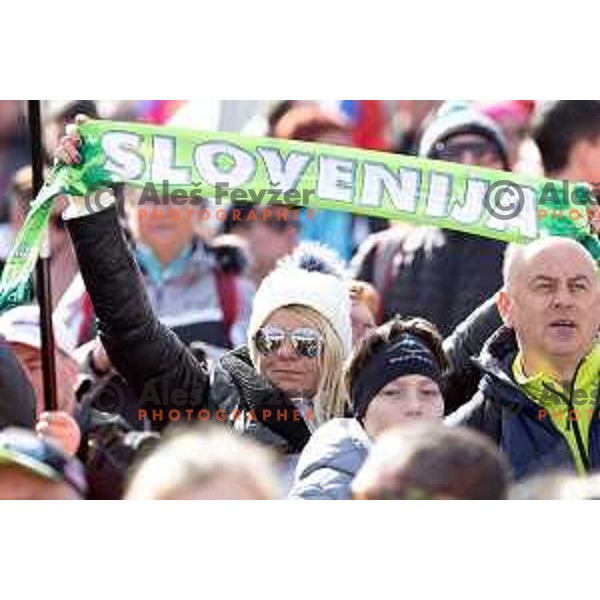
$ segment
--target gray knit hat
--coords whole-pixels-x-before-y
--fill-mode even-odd
[[[475,134],[480,135],[491,141],[496,147],[507,171],[511,168],[508,158],[507,143],[501,131],[493,121],[473,107],[468,101],[446,101],[438,110],[430,123],[423,132],[419,146],[419,156],[433,158],[436,144],[458,134]]]

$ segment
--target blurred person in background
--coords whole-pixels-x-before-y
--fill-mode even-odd
[[[314,105],[315,101],[303,100],[270,100],[261,102],[262,106],[255,114],[250,117],[241,130],[242,134],[250,136],[266,137],[273,137],[275,129],[279,121],[293,108],[300,105]]]
[[[6,198],[13,175],[16,170],[30,162],[31,158],[28,136],[27,123],[25,112],[26,102],[17,100],[2,100],[0,104],[0,222],[8,221],[8,207],[6,203]]]
[[[99,119],[99,114],[96,101],[92,100],[51,100],[44,103],[42,107],[44,146],[49,157],[52,156],[63,134],[66,125],[74,122],[75,116],[79,114],[84,114],[93,119]]]
[[[78,500],[85,499],[87,491],[87,484],[84,469],[77,459],[63,452],[60,447],[51,441],[41,438],[30,431],[13,428],[0,431],[0,500]]]
[[[500,128],[506,141],[508,157],[513,170],[517,172],[523,172],[523,163],[527,157],[523,154],[528,150],[524,146],[530,139],[531,126],[536,102],[529,100],[505,100],[501,101],[475,102],[475,107],[495,122]]]
[[[419,138],[428,120],[443,101],[437,100],[396,100],[397,109],[394,120],[393,126],[396,131],[398,139],[394,151],[399,154],[414,155],[418,154]]]
[[[244,258],[241,250],[232,245],[208,245],[196,235],[194,225],[198,212],[195,207],[191,214],[189,206],[159,205],[141,200],[141,190],[126,187],[124,205],[125,223],[136,261],[140,268],[151,303],[161,322],[172,328],[185,343],[202,342],[214,358],[220,356],[226,349],[244,343],[252,299],[255,287],[244,274]],[[80,277],[73,285],[58,312],[69,328],[78,332],[78,346],[89,341],[95,336],[95,323],[93,309]],[[96,373],[105,375],[108,365],[101,357],[102,349],[96,345],[96,351],[89,356]]]
[[[240,237],[243,241],[249,255],[248,275],[256,286],[274,269],[278,261],[292,252],[297,247],[299,240],[300,218],[300,210],[288,206],[276,205],[263,206],[257,205],[239,205],[228,206],[222,230],[225,235],[233,234]]]
[[[591,186],[593,202],[587,205],[587,209],[580,211],[583,219],[574,221],[575,228],[580,228],[588,223],[597,234],[600,229],[600,211],[598,205],[600,192],[600,100],[557,100],[540,103],[534,117],[533,130],[533,138],[539,150],[545,176],[552,179],[561,179],[575,183],[585,182]],[[565,219],[567,226],[572,221]],[[563,220],[561,216],[559,223]]]
[[[279,499],[280,492],[276,469],[275,458],[268,450],[254,442],[221,428],[211,426],[202,428],[174,430],[167,435],[152,452],[135,466],[126,489],[124,499],[129,500],[260,500]]]
[[[0,317],[0,335],[11,348],[23,367],[35,392],[37,409],[36,415],[43,413],[43,392],[41,346],[41,338],[39,320],[39,307],[35,305],[22,305],[4,312]],[[56,321],[54,325],[56,345],[56,354],[55,358],[57,371],[58,397],[59,409],[72,414],[75,404],[74,390],[79,372],[79,367],[72,355],[74,349],[73,338]]]
[[[12,351],[22,367],[33,390],[35,399],[34,412],[38,433],[55,439],[67,453],[74,454],[78,449],[81,437],[79,427],[75,421],[76,405],[75,391],[77,386],[79,374],[79,366],[72,354],[74,348],[72,339],[60,324],[55,323],[55,338],[56,344],[55,353],[56,383],[58,411],[45,412],[40,329],[39,322],[39,307],[35,305],[22,305],[7,311],[0,316],[0,335]],[[13,421],[12,425],[19,424]]]
[[[600,475],[595,475],[584,477],[578,477],[566,471],[557,471],[549,473],[530,477],[514,484],[510,490],[509,499],[514,500],[600,500]]]
[[[10,219],[10,209],[11,205],[9,198],[11,180],[16,170],[29,163],[31,159],[25,112],[25,101],[0,101],[0,267],[3,265],[12,247],[14,239],[14,234]]]
[[[175,329],[184,341],[200,340],[217,347],[228,348],[239,345],[245,341],[254,287],[242,274],[241,265],[231,259],[224,247],[214,248],[200,240],[195,234],[193,217],[189,217],[185,207],[176,206],[171,203],[157,208],[153,203],[141,203],[139,191],[129,188],[126,192],[125,209],[128,227],[134,243],[136,259],[142,271],[151,302],[159,317],[165,324]]]
[[[534,118],[533,137],[539,149],[545,174],[549,178],[566,180],[574,182],[587,182],[596,188],[600,182],[600,100],[560,100],[542,103]]]
[[[506,500],[510,480],[510,470],[504,457],[492,443],[483,436],[467,429],[451,429],[437,423],[413,423],[386,431],[376,442],[352,484],[353,499],[375,500]]]
[[[501,271],[505,243],[462,232],[422,226],[411,228],[393,227],[386,231],[370,236],[361,247],[353,260],[354,277],[374,285],[383,300],[383,316],[386,320],[396,315],[422,317],[435,324],[445,338],[475,309],[499,289],[502,282]],[[491,120],[475,110],[468,103],[451,102],[442,105],[422,135],[419,150],[420,156],[438,160],[495,169],[510,170],[506,142],[501,132]]]
[[[7,222],[7,226],[0,224],[0,262],[2,267],[13,244],[14,238],[28,211],[33,194],[32,176],[30,167],[31,153],[26,114],[26,101],[0,101],[0,223]],[[74,260],[70,243],[63,243],[67,239],[59,213],[65,208],[59,201],[51,219],[52,266],[51,266],[53,287],[52,291],[53,305],[55,306],[74,276],[76,264]],[[47,157],[51,156],[66,123],[70,123],[79,112],[84,112],[94,118],[98,117],[94,101],[61,100],[43,102],[42,109],[44,143]]]
[[[343,115],[326,110],[312,103],[295,103],[275,121],[271,134],[276,138],[345,146],[353,146],[353,132],[352,125]],[[369,220],[365,217],[357,217],[345,212],[321,209],[315,210],[311,219],[303,219],[300,235],[301,239],[316,241],[331,247],[345,260],[350,259],[355,249],[369,231]]]
[[[75,278],[78,272],[78,266],[72,246],[61,215],[66,205],[65,198],[59,198],[50,217],[49,237],[50,241],[50,268],[52,301],[53,307],[57,307],[62,297]],[[15,173],[11,183],[10,194],[10,217],[13,239],[17,234],[23,224],[28,213],[30,204],[33,198],[33,188],[32,171],[30,166],[24,166]]]
[[[281,100],[283,101],[278,101],[272,104],[267,113],[266,121],[267,123],[267,130],[266,135],[270,136],[274,136],[280,120],[285,117],[288,112],[294,108],[303,104],[314,104],[314,102],[297,100]]]
[[[29,429],[34,429],[36,421],[36,399],[34,390],[23,367],[9,344],[0,336],[0,430],[10,426]]]
[[[99,116],[108,120],[133,122],[138,121],[150,122],[158,124],[163,124],[170,115],[169,108],[174,109],[173,105],[163,103],[176,102],[178,101],[148,101],[126,100],[98,100],[97,105]],[[149,103],[159,105],[163,110],[158,109],[154,114],[148,106]],[[147,118],[149,113],[157,119]],[[86,114],[83,110],[77,114]],[[159,116],[163,116],[164,120],[159,120]]]
[[[587,211],[581,211],[582,215],[587,212],[587,220],[596,232],[600,231],[600,212],[597,207],[600,195],[600,100],[560,100],[541,103],[534,117],[533,138],[539,150],[545,176],[549,178],[566,180],[574,183],[584,182],[590,185],[595,202],[587,206]],[[575,220],[575,227],[581,227],[580,223]]]
[[[31,381],[41,378],[40,365],[32,365],[23,361],[31,353],[25,348],[20,348],[6,341],[0,333],[0,430],[13,427],[37,431],[38,435],[59,444],[67,454],[74,454],[77,450],[80,438],[80,432],[73,418],[64,411],[44,412],[43,407],[39,405],[36,393],[41,393],[38,385],[34,388]],[[21,358],[18,358],[15,352],[19,352]]]

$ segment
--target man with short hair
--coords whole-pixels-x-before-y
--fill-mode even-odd
[[[597,264],[585,249],[575,241],[553,236],[507,252],[504,268],[504,286],[498,295],[497,305],[505,325],[486,343],[478,362],[483,374],[480,390],[473,399],[447,419],[450,424],[468,425],[491,435],[510,459],[514,476],[519,478],[551,469],[564,468],[583,473],[600,468],[600,421],[597,408],[598,384],[600,373],[600,344],[596,341],[600,322],[600,287]]]
[[[588,219],[597,233],[600,229],[600,212],[597,207],[600,194],[600,100],[561,100],[545,103],[541,108],[534,123],[533,138],[540,152],[545,174],[549,178],[566,180],[573,182],[585,182],[593,186],[592,196],[596,196],[596,201],[588,210]]]
[[[582,101],[561,100],[543,103],[535,117],[532,134],[540,153],[546,177],[574,182],[586,182],[592,185],[596,190],[600,189],[600,100]],[[457,375],[450,378],[450,382],[445,391],[447,408],[450,414],[473,395],[478,378],[476,370],[469,368],[467,354],[478,354],[489,332],[494,330],[502,324],[494,301],[490,300],[459,326],[445,342],[451,368]],[[584,222],[577,220],[571,222],[563,205],[562,198],[555,208],[550,202],[540,206],[541,214],[545,211],[552,220],[551,225],[559,235],[577,234]],[[600,220],[597,205],[592,205],[597,214],[587,211],[592,225],[596,231],[600,230]],[[469,382],[465,385],[465,372],[469,377]],[[579,243],[588,243],[584,238]],[[585,216],[586,210],[579,213]]]
[[[540,151],[545,174],[549,177],[577,182],[584,181],[589,183],[600,182],[600,100],[560,100],[546,103],[542,106],[534,122],[533,137]]]

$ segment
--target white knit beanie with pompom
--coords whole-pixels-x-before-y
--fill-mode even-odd
[[[255,294],[248,332],[248,342],[251,347],[254,336],[274,311],[290,305],[298,305],[310,307],[327,319],[338,336],[345,356],[349,355],[352,347],[351,304],[348,284],[346,280],[337,276],[317,271],[309,271],[292,265],[288,265],[284,262],[270,273],[262,282]]]

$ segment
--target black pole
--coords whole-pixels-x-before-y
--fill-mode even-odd
[[[58,410],[57,400],[54,337],[52,323],[52,316],[53,312],[51,290],[50,259],[49,240],[47,239],[42,248],[36,267],[36,289],[38,302],[40,310],[40,325],[42,348],[41,347],[44,394],[44,406],[46,411]],[[40,100],[28,100],[28,117],[30,133],[34,198],[43,185],[44,175],[44,156],[42,140]]]

